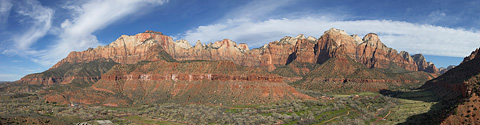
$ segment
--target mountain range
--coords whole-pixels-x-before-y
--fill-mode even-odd
[[[45,72],[28,75],[16,82],[20,84],[40,85],[47,89],[41,90],[48,102],[99,104],[114,106],[123,105],[129,105],[140,102],[144,103],[155,102],[178,102],[218,104],[254,104],[293,99],[310,99],[311,97],[298,92],[295,88],[328,92],[349,92],[372,91],[422,83],[437,76],[438,71],[434,64],[426,62],[425,58],[420,54],[411,55],[404,51],[398,52],[382,43],[376,34],[371,33],[361,38],[356,35],[349,35],[345,31],[333,28],[325,32],[320,38],[306,37],[300,34],[296,37],[285,37],[277,41],[271,42],[259,48],[251,49],[245,44],[239,44],[227,39],[203,45],[199,40],[193,47],[185,40],[174,41],[171,37],[164,35],[160,32],[148,31],[131,36],[123,35],[113,42],[105,46],[100,46],[80,52],[73,52]],[[31,91],[35,88],[21,88],[21,91]],[[191,98],[201,99],[192,101]]]

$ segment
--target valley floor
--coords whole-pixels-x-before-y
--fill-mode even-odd
[[[397,91],[364,92],[344,95],[334,94],[326,94],[305,90],[300,91],[318,99],[316,100],[301,100],[263,105],[229,106],[231,107],[219,106],[207,106],[199,104],[193,104],[185,105],[168,103],[162,104],[156,104],[138,105],[130,107],[110,107],[86,105],[60,105],[42,101],[42,96],[34,93],[1,93],[0,110],[0,124],[8,124],[12,123],[29,124],[42,123],[46,124],[53,123],[63,123],[67,124],[84,122],[93,123],[97,120],[109,120],[116,124],[231,124],[235,123],[246,124],[333,124],[337,123],[356,124],[387,124],[410,123],[418,123],[414,120],[421,120],[422,115],[433,109],[436,102],[434,96],[431,92],[419,90]]]

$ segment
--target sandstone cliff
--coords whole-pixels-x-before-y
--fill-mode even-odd
[[[277,41],[272,42],[256,49],[246,49],[249,47],[240,47],[234,42],[227,39],[215,42],[212,44],[204,45],[199,42],[193,47],[188,49],[180,48],[173,51],[168,51],[175,59],[180,60],[229,60],[244,66],[268,66],[270,71],[274,70],[277,65],[287,65],[294,60],[301,63],[316,63],[320,64],[338,54],[345,54],[368,67],[369,68],[386,68],[390,67],[392,63],[396,65],[411,71],[417,71],[419,70],[433,73],[437,73],[436,69],[434,65],[428,65],[424,68],[420,68],[414,60],[405,52],[398,53],[395,49],[389,48],[381,42],[377,35],[372,33],[368,34],[361,40],[356,34],[351,36],[344,31],[332,28],[324,33],[318,40],[313,37],[306,38],[302,34],[295,37],[285,37]]]
[[[395,49],[389,48],[381,42],[377,35],[372,33],[368,34],[361,39],[356,35],[351,36],[342,30],[332,28],[324,33],[318,40],[313,37],[307,37],[300,35],[296,37],[285,37],[277,41],[271,42],[259,48],[253,49],[249,49],[247,44],[238,44],[228,39],[207,44],[203,44],[198,40],[194,47],[184,40],[173,41],[171,37],[166,36],[159,32],[149,31],[131,36],[123,35],[115,41],[106,46],[100,46],[94,49],[90,49],[80,52],[72,52],[65,58],[51,68],[55,68],[67,62],[88,62],[100,58],[111,59],[118,63],[125,64],[132,64],[144,60],[150,61],[161,60],[211,60],[213,61],[228,60],[243,66],[260,66],[267,67],[271,72],[279,65],[287,65],[294,60],[301,63],[321,63],[338,54],[345,54],[368,67],[369,68],[386,68],[390,67],[392,63],[410,71],[423,71],[435,73],[438,72],[434,65],[428,65],[425,61],[423,57],[418,60],[407,57],[408,53],[404,52],[398,53]],[[169,58],[169,54],[173,59]]]
[[[416,54],[412,56],[413,60],[417,63],[418,67],[418,71],[423,71],[431,73],[439,73],[438,69],[437,69],[433,63],[429,62],[426,61],[425,57],[421,54]]]
[[[56,68],[60,66],[65,63],[84,63],[92,61],[100,58],[111,59],[117,63],[126,64],[133,64],[140,61],[145,60],[150,61],[161,60],[165,60],[174,61],[169,57],[168,53],[165,53],[163,48],[183,47],[183,45],[174,44],[172,38],[164,35],[160,32],[156,32],[147,30],[145,33],[142,33],[132,36],[123,35],[108,45],[104,46],[99,46],[93,50],[92,48],[81,52],[72,52],[65,58],[50,68],[51,69]]]

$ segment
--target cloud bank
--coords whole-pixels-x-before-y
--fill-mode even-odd
[[[24,4],[20,5],[18,10],[16,12],[20,15],[24,17],[27,22],[22,22],[29,27],[26,31],[19,35],[15,35],[13,40],[15,45],[13,50],[9,50],[10,52],[22,54],[23,53],[34,54],[38,52],[30,49],[31,45],[39,39],[43,37],[47,34],[50,29],[52,25],[52,19],[54,14],[54,10],[43,6],[37,1],[33,0],[27,0]]]

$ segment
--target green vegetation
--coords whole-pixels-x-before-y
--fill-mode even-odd
[[[307,74],[303,75],[302,79],[292,82],[286,81],[291,85],[298,89],[302,89],[334,94],[349,94],[361,92],[376,92],[383,89],[398,90],[408,90],[420,87],[424,82],[433,77],[432,75],[424,72],[418,72],[408,71],[403,68],[392,63],[390,65],[387,69],[375,68],[367,68],[362,64],[347,56],[345,57],[337,57],[331,58],[323,63],[312,66],[311,70]],[[282,68],[277,70],[277,68],[274,72],[289,74],[287,72],[293,72],[293,67],[288,65]],[[300,75],[297,74],[286,76],[288,77],[292,76],[296,77]],[[290,63],[294,65],[296,63]]]
[[[137,105],[129,107],[108,107],[91,105],[67,106],[61,106],[48,102],[44,102],[40,95],[33,93],[1,93],[0,100],[1,98],[0,118],[13,117],[13,114],[34,114],[42,118],[49,118],[66,124],[100,120],[109,120],[118,124],[220,124],[273,124],[277,123],[288,124],[349,124],[392,123],[394,122],[378,121],[376,120],[390,113],[390,116],[395,116],[397,121],[404,121],[408,116],[398,117],[396,116],[407,114],[413,115],[421,112],[409,110],[399,110],[406,113],[391,112],[400,108],[410,108],[412,101],[402,99],[398,99],[372,92],[365,92],[346,95],[331,95],[305,90],[304,92],[319,100],[302,100],[290,101],[259,105],[239,105],[230,107],[218,106],[209,106],[197,104],[183,104],[165,103]]]
[[[281,76],[288,77],[300,77],[305,76],[308,72],[309,71],[313,70],[315,67],[319,65],[320,64],[304,63],[300,63],[296,61],[293,61],[287,65],[276,65],[277,68],[273,71],[272,72],[272,73],[277,74]],[[306,69],[308,70],[305,70]]]
[[[43,79],[44,78],[48,78],[52,77],[56,78],[61,77],[68,77],[72,76],[79,77],[91,77],[100,76],[111,68],[118,63],[117,63],[110,59],[106,59],[102,58],[85,63],[65,63],[56,68],[50,69],[41,73],[33,74],[31,75],[41,75]]]

